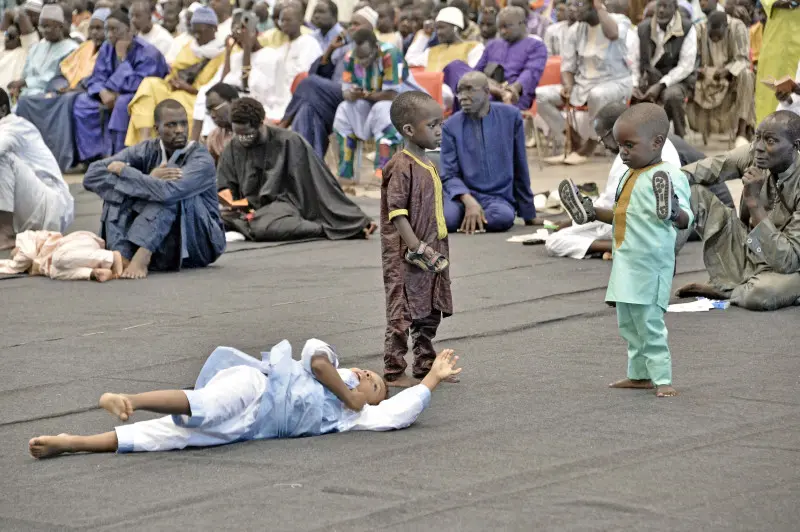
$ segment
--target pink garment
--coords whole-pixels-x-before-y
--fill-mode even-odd
[[[60,233],[49,231],[34,231],[30,230],[16,235],[16,253],[9,260],[0,260],[0,273],[10,274],[27,272],[33,275],[41,275],[60,280],[90,280],[92,269],[99,268],[110,269],[113,263],[113,252],[105,249],[104,241],[89,231],[79,231],[64,236]]]

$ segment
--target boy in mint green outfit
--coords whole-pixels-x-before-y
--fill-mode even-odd
[[[611,384],[612,388],[656,389],[656,397],[670,397],[678,394],[672,386],[671,360],[664,317],[668,305],[675,264],[674,248],[677,230],[687,228],[693,219],[690,203],[691,192],[687,179],[679,168],[662,161],[661,154],[669,129],[669,121],[663,108],[649,102],[632,106],[622,114],[614,126],[614,135],[619,145],[622,160],[629,168],[619,185],[613,210],[595,208],[589,198],[583,197],[569,179],[558,185],[561,201],[577,225],[597,220],[613,225],[613,264],[605,301],[616,303],[619,331],[628,344],[628,363],[627,378]]]

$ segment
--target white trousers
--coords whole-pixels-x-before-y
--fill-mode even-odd
[[[596,240],[611,240],[613,235],[612,230],[612,225],[597,221],[581,225],[574,225],[551,234],[547,239],[545,243],[545,247],[549,256],[568,257],[576,259],[581,259],[585,258],[591,244]]]
[[[204,447],[228,444],[238,440],[251,429],[257,418],[261,398],[267,387],[267,377],[258,370],[247,366],[236,366],[220,371],[202,389],[184,391],[190,403],[191,416],[170,416],[116,427],[119,453],[147,451],[163,451],[191,447]]]

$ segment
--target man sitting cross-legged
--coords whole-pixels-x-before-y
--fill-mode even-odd
[[[800,116],[788,111],[779,111],[770,115],[758,125],[752,145],[742,146],[722,155],[702,160],[683,169],[689,175],[692,191],[691,205],[695,216],[696,229],[704,241],[704,262],[710,277],[709,284],[690,284],[678,290],[678,297],[702,296],[719,299],[729,299],[731,303],[752,310],[772,310],[800,303],[800,154]],[[707,185],[740,178],[744,185],[739,217],[734,209],[725,206],[707,189]]]
[[[506,231],[512,227],[517,214],[530,226],[536,215],[533,201],[526,152],[523,120],[519,110],[511,105],[490,102],[489,80],[482,72],[470,72],[463,76],[458,85],[458,96],[462,109],[445,123],[442,134],[441,154],[442,182],[444,193],[444,215],[448,231],[460,230],[469,234],[477,231]]]
[[[204,146],[193,142],[187,144],[188,122],[186,111],[178,101],[167,99],[156,106],[154,117],[160,138],[145,141],[124,150],[115,156],[95,162],[89,168],[84,178],[84,187],[100,196],[104,200],[101,235],[108,249],[121,252],[125,266],[122,277],[132,279],[146,277],[149,270],[157,271],[174,270],[184,267],[203,267],[215,261],[225,250],[225,239],[217,199],[214,161]]]

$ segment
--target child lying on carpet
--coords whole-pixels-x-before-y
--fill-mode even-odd
[[[146,410],[170,415],[162,418],[116,427],[114,431],[90,436],[61,435],[36,437],[29,441],[29,452],[36,458],[47,458],[65,453],[163,451],[188,447],[205,447],[249,440],[299,437],[354,430],[385,431],[409,427],[430,402],[431,393],[441,381],[462,372],[455,366],[458,359],[451,350],[444,350],[436,358],[430,371],[420,383],[388,399],[387,383],[376,373],[358,368],[338,369],[338,357],[331,346],[317,339],[311,339],[305,344],[300,362],[292,359],[290,344],[285,340],[263,355],[260,361],[232,348],[220,347],[213,352],[202,368],[194,390],[162,390],[133,395],[105,393],[100,399],[100,406],[126,422],[135,410]]]
[[[49,231],[28,231],[16,234],[15,248],[11,251],[10,259],[0,261],[0,274],[11,274],[28,273],[32,275],[39,275],[61,280],[94,280],[101,282],[119,278],[123,270],[123,261],[119,252],[106,250],[104,241],[93,233],[85,231],[79,231],[64,236],[60,233]]]

